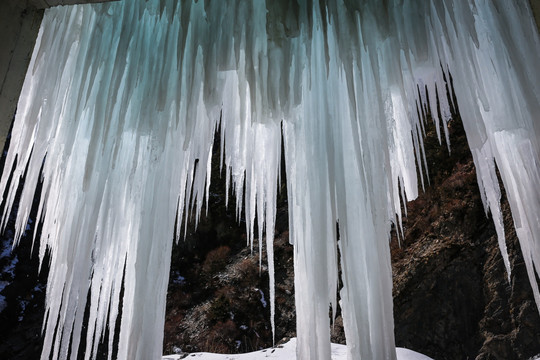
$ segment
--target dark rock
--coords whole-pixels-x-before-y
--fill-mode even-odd
[[[511,283],[508,282],[492,219],[484,214],[473,163],[460,122],[455,120],[450,123],[452,154],[448,154],[444,148],[433,146],[436,138],[433,126],[428,127],[426,142],[428,163],[430,164],[431,184],[416,200],[407,204],[408,216],[403,220],[404,234],[400,247],[395,233],[391,244],[394,280],[394,309],[396,344],[415,350],[437,359],[526,359],[540,353],[540,319],[527,276],[507,201],[503,198],[502,205],[506,235],[512,270]]]

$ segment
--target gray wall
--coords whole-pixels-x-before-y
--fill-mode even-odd
[[[539,31],[540,33],[540,0],[530,0],[531,5],[535,18]]]
[[[24,79],[43,15],[43,10],[38,10],[28,5],[27,1],[23,0],[0,0],[0,7],[0,118],[0,147],[3,147],[7,134],[13,118]]]
[[[71,5],[85,3],[94,3],[114,1],[116,0],[29,0],[32,6],[36,7],[34,8],[42,9],[54,6],[63,5]]]

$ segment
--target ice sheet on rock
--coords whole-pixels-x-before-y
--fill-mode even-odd
[[[495,219],[501,250],[508,268],[499,202],[500,190],[495,170],[497,166],[508,197],[535,296],[540,305],[536,273],[540,266],[539,84],[540,40],[527,2],[502,0],[426,1],[225,1],[127,0],[109,3],[47,9],[19,102],[5,169],[15,169],[11,183],[7,170],[0,179],[0,190],[8,189],[2,225],[6,224],[22,174],[27,173],[17,218],[16,243],[24,231],[38,180],[44,180],[38,218],[44,219],[39,252],[42,262],[47,247],[51,249],[43,357],[73,358],[83,342],[85,358],[92,359],[109,323],[108,347],[113,348],[115,322],[120,321],[118,358],[157,359],[161,354],[166,288],[173,237],[180,237],[190,217],[197,222],[207,203],[215,130],[220,129],[221,164],[229,193],[234,196],[237,217],[245,217],[248,243],[257,240],[265,245],[269,260],[271,314],[275,313],[272,245],[283,141],[289,209],[290,239],[294,245],[298,348],[298,358],[329,359],[331,351],[329,305],[335,316],[339,289],[349,358],[395,358],[388,235],[392,221],[400,226],[402,202],[413,199],[430,179],[422,141],[427,121],[435,121],[440,143],[450,147],[448,129],[450,116],[459,105],[476,167],[484,203]],[[457,103],[446,97],[450,72],[454,79]],[[341,266],[343,287],[338,289],[338,266]],[[85,307],[89,307],[89,323],[84,325]]]

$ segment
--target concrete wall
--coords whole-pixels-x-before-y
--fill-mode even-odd
[[[531,5],[533,12],[537,25],[539,31],[540,33],[540,0],[530,0]]]
[[[0,7],[0,119],[0,146],[3,147],[4,143],[16,109],[18,99],[43,15],[43,10],[38,10],[32,7],[24,0],[0,0]]]
[[[28,1],[32,4],[31,5],[38,9],[42,9],[54,6],[63,5],[71,5],[85,3],[94,3],[114,1],[116,0],[30,0]]]

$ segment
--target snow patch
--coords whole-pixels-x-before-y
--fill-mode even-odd
[[[264,293],[261,289],[256,289],[260,294],[261,297],[260,298],[261,303],[264,308],[268,307],[267,306],[267,303],[265,298]]]
[[[171,355],[163,356],[161,360],[197,359],[198,360],[260,360],[266,359],[287,360],[292,360],[297,359],[296,350],[297,342],[297,338],[293,338],[282,345],[277,346],[273,348],[242,354],[228,354],[196,353],[177,355]],[[433,360],[430,358],[417,352],[403,348],[397,348],[397,360]],[[331,360],[347,360],[347,348],[345,345],[331,344]]]

